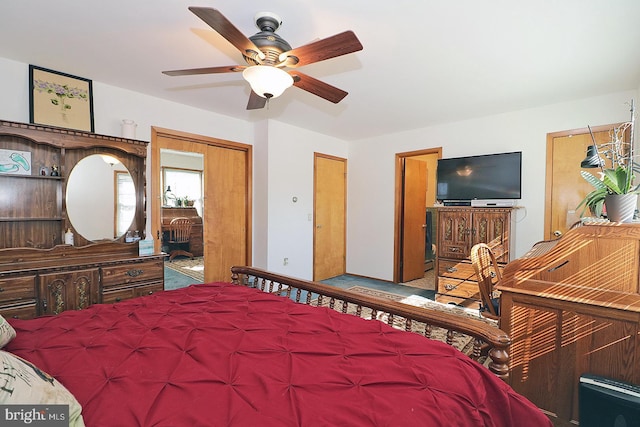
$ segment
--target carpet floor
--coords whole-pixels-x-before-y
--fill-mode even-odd
[[[431,269],[426,271],[423,278],[416,279],[411,281],[400,283],[403,285],[422,289],[431,290],[436,290],[435,279],[435,269]]]
[[[165,264],[164,271],[164,290],[170,290],[182,288],[198,282],[194,278],[181,273],[171,268],[168,268]]]
[[[194,259],[190,259],[185,257],[186,258],[176,258],[171,261],[165,261],[165,271],[168,269],[172,270],[182,275],[186,275],[197,281],[192,283],[204,283],[204,262],[203,257],[195,257]]]
[[[358,286],[375,290],[383,291],[405,297],[415,295],[433,300],[435,297],[435,279],[434,270],[430,270],[425,273],[425,277],[423,278],[401,284],[375,279],[352,275],[343,275],[321,281],[324,283],[346,289]],[[175,289],[187,286],[196,283],[204,283],[204,261],[203,257],[198,257],[191,259],[185,257],[181,257],[164,263],[165,269],[165,289]]]

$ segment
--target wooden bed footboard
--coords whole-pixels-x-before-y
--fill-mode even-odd
[[[488,368],[499,377],[507,381],[509,373],[509,361],[508,348],[511,342],[510,337],[502,330],[485,322],[443,311],[413,306],[393,301],[354,293],[326,284],[299,279],[256,268],[243,266],[235,266],[231,268],[232,283],[256,288],[266,292],[282,295],[291,299],[298,303],[317,306],[325,306],[340,312],[365,318],[381,320],[394,327],[419,333],[429,338],[434,328],[441,328],[445,330],[447,344],[452,345],[455,333],[461,333],[473,337],[473,349],[469,356],[476,361],[486,352],[488,359]]]

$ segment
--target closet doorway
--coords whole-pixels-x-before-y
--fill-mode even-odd
[[[437,160],[442,157],[442,147],[396,154],[395,201],[394,264],[394,283],[403,283],[424,277],[425,268],[428,263],[427,255],[431,250],[427,243],[429,237],[435,236],[435,230],[429,230],[433,223],[427,221],[427,210],[434,205],[436,193],[436,174]]]
[[[234,265],[251,265],[252,212],[252,172],[252,147],[249,145],[167,129],[152,127],[151,150],[151,180],[152,198],[151,202],[152,234],[155,240],[155,250],[160,251],[162,240],[162,222],[161,209],[166,189],[162,187],[161,172],[161,161],[163,152],[191,153],[195,156],[201,156],[203,167],[202,218],[203,238],[204,282],[223,281],[230,281],[230,268]]]

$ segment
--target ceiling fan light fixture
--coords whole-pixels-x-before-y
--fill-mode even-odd
[[[293,85],[293,79],[291,75],[279,68],[267,65],[258,65],[247,67],[243,72],[243,78],[248,81],[253,91],[261,97],[269,99],[278,97],[288,88]]]
[[[120,161],[114,157],[110,155],[104,154],[100,154],[100,156],[104,162],[108,164],[113,167],[116,164],[120,163]]]

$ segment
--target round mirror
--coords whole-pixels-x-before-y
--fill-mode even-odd
[[[136,208],[136,199],[135,188],[131,175],[124,165],[116,157],[96,154],[86,157],[77,163],[69,175],[66,190],[66,206],[68,218],[76,231],[86,239],[90,241],[109,240],[117,239],[126,233],[134,219]]]

